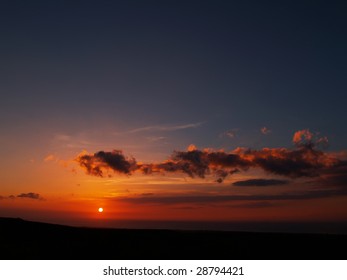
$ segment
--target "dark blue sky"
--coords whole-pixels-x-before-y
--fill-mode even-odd
[[[202,1],[138,0],[108,1],[0,0],[0,213],[5,216],[81,225],[83,218],[92,224],[101,218],[98,208],[104,208],[103,217],[110,221],[117,219],[144,220],[241,221],[346,222],[347,110],[347,4],[343,1]]]
[[[42,144],[55,134],[84,135],[91,140],[93,131],[100,131],[102,137],[94,136],[100,142],[103,138],[108,144],[120,138],[119,134],[143,127],[151,127],[141,132],[143,137],[161,137],[172,140],[168,150],[194,143],[201,147],[232,148],[239,146],[289,146],[294,131],[307,128],[328,136],[332,150],[346,149],[347,133],[345,126],[347,118],[346,104],[347,26],[347,5],[341,1],[95,1],[10,1],[0,2],[0,72],[1,76],[0,129],[6,134],[4,144],[20,139],[35,139]],[[265,126],[271,130],[271,134],[262,135],[259,129]],[[232,138],[224,136],[227,131],[234,131],[236,136]],[[193,124],[191,128],[173,129],[188,124]],[[22,149],[29,148],[21,144]]]

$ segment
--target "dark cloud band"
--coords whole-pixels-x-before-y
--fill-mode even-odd
[[[182,173],[192,177],[204,178],[208,175],[215,176],[217,182],[221,183],[227,177],[239,171],[246,171],[251,168],[259,168],[270,174],[280,175],[288,178],[309,177],[316,177],[323,173],[328,175],[337,169],[347,165],[345,161],[340,160],[316,148],[321,139],[315,140],[309,131],[304,130],[295,133],[293,141],[296,146],[294,149],[280,148],[266,148],[258,150],[239,148],[229,153],[223,151],[203,150],[196,149],[195,146],[190,146],[189,151],[175,151],[166,161],[158,163],[137,163],[135,159],[131,157],[125,157],[121,150],[115,150],[111,152],[100,151],[93,154],[86,154],[78,156],[76,160],[82,168],[84,168],[87,174],[103,177],[111,172],[120,173],[129,175],[136,171],[140,171],[144,174],[167,173]],[[273,180],[271,181],[254,181],[249,183],[260,186],[282,184],[286,182]],[[334,180],[339,180],[335,176]],[[346,168],[342,168],[344,172]],[[238,183],[242,185],[246,183]]]
[[[291,181],[286,180],[270,179],[248,179],[250,180],[237,181],[232,184],[235,186],[268,186],[283,185],[287,184]]]
[[[4,196],[0,196],[0,200],[3,199],[8,199],[25,198],[37,200],[44,200],[41,196],[41,195],[37,193],[30,192],[28,193],[22,193],[16,196],[14,195]]]

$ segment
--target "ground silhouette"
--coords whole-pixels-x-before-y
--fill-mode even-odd
[[[213,231],[162,230],[140,229],[111,229],[74,227],[26,221],[21,219],[7,218],[0,218],[1,241],[0,246],[0,259],[78,259],[82,260],[89,259],[213,259],[281,259],[285,260],[290,259],[346,259],[347,235],[321,234],[266,233]]]

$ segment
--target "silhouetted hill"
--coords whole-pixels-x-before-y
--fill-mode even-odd
[[[21,219],[5,218],[0,218],[0,231],[1,235],[0,252],[0,259],[145,259],[347,259],[347,235],[307,234],[267,233],[235,232],[199,231],[160,230],[109,229],[72,227],[59,225],[25,221]]]

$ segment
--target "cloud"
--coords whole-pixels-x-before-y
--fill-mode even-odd
[[[56,134],[54,138],[56,139],[54,140],[63,141],[69,141],[72,137],[70,135],[64,134]]]
[[[51,155],[47,155],[44,159],[44,162],[48,162],[52,161],[56,159],[54,155],[50,154]]]
[[[126,132],[127,133],[135,133],[147,131],[174,131],[200,127],[203,123],[201,122],[197,122],[199,123],[194,123],[179,125],[171,126],[173,125],[164,126],[160,125],[156,126],[150,126],[133,129]]]
[[[260,130],[262,134],[266,135],[270,133],[272,131],[266,127],[262,127]]]
[[[194,144],[190,144],[187,149],[189,151],[194,151],[199,149],[194,145]]]
[[[217,151],[210,149],[198,150],[195,145],[190,145],[187,151],[174,151],[169,158],[165,161],[157,163],[137,163],[135,159],[131,157],[125,157],[122,151],[116,150],[109,152],[102,151],[92,154],[81,154],[75,159],[78,163],[88,174],[102,177],[106,174],[110,175],[109,171],[130,175],[136,171],[140,171],[144,174],[149,175],[159,173],[180,173],[185,174],[192,178],[204,178],[211,175],[216,177],[216,181],[220,183],[226,178],[236,172],[249,170],[251,168],[256,168],[261,169],[270,174],[280,175],[288,178],[311,177],[316,177],[323,173],[327,177],[338,168],[346,164],[346,161],[341,160],[334,156],[317,149],[313,136],[308,130],[303,130],[295,133],[293,139],[296,144],[296,148],[292,149],[284,148],[265,148],[258,150],[243,148],[238,148],[230,152],[221,151]]]
[[[217,181],[223,180],[229,175],[235,173],[239,168],[244,169],[249,168],[249,163],[241,158],[239,155],[232,154],[228,154],[218,151],[199,150],[192,146],[190,146],[188,151],[175,151],[168,160],[161,163],[145,164],[139,164],[137,168],[145,174],[150,174],[164,172],[179,172],[187,175],[193,178],[197,177],[202,178],[211,174],[217,177]]]
[[[24,193],[17,195],[17,197],[22,198],[38,199],[41,199],[40,195],[37,193],[30,192],[28,193]]]
[[[265,208],[272,207],[276,206],[272,203],[267,201],[260,201],[258,202],[243,203],[241,204],[231,205],[228,207],[235,208]]]
[[[339,165],[334,168],[331,168],[323,170],[322,171],[319,177],[320,178],[314,178],[311,182],[312,185],[320,187],[334,187],[332,186],[343,188],[347,188],[347,161],[343,160],[341,160]]]
[[[237,135],[238,129],[233,129],[226,131],[219,136],[222,136],[220,137],[225,136],[229,138],[235,138]]]
[[[248,201],[253,204],[253,200],[258,202],[262,201],[269,206],[270,201],[278,201],[301,200],[305,200],[338,196],[343,195],[347,195],[347,188],[330,188],[332,189],[316,190],[312,190],[300,192],[289,192],[280,194],[268,195],[261,194],[257,195],[212,195],[208,194],[204,195],[170,195],[162,196],[158,195],[148,196],[138,196],[120,197],[112,198],[112,200],[129,203],[146,204],[166,205],[183,204],[204,204],[223,203]]]
[[[146,174],[151,174],[157,172],[181,172],[193,178],[196,177],[204,178],[208,175],[213,175],[217,177],[217,181],[220,182],[230,175],[240,170],[246,171],[250,168],[259,168],[271,174],[279,175],[291,178],[305,177],[313,177],[318,176],[320,172],[334,168],[343,162],[311,147],[304,146],[296,149],[276,148],[265,148],[260,150],[256,150],[239,148],[229,153],[222,151],[203,150],[175,151],[167,161],[155,164],[143,164],[138,167]]]
[[[155,194],[153,193],[143,193],[140,195],[145,196],[151,196]]]
[[[154,137],[147,137],[146,139],[151,142],[157,142],[161,141],[166,140],[166,137],[158,136],[157,137],[153,136]]]
[[[287,184],[290,182],[287,180],[269,179],[248,179],[250,180],[237,181],[232,184],[235,186],[266,186],[283,185]]]
[[[26,198],[38,200],[45,200],[39,195],[41,194],[30,192],[28,193],[22,193],[16,196],[14,195],[4,196],[0,196],[0,200],[5,199],[11,199],[13,200],[17,198]]]
[[[113,152],[108,152],[100,151],[91,155],[85,154],[81,154],[77,157],[76,161],[80,164],[80,166],[86,170],[87,174],[103,177],[105,172],[106,171],[111,170],[117,173],[129,174],[137,168],[135,159],[131,158],[127,158],[123,155],[122,151],[116,150],[111,151]]]
[[[308,129],[305,129],[295,132],[292,140],[295,145],[299,147],[304,147],[302,146],[311,147],[317,147],[317,146],[325,148],[328,144],[328,138],[326,137],[319,137],[319,133],[313,133]]]

